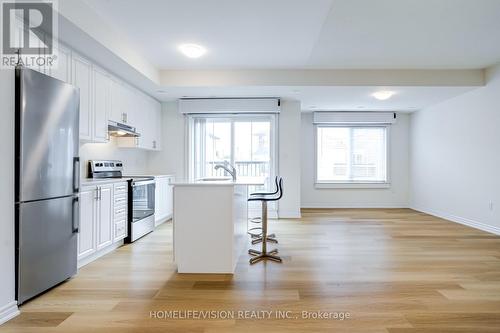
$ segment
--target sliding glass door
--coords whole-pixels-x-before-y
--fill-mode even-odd
[[[189,139],[190,160],[188,164],[190,178],[195,179],[206,177],[217,177],[228,176],[223,169],[215,169],[216,165],[228,161],[236,168],[238,177],[264,177],[266,185],[261,187],[250,187],[250,191],[274,189],[274,179],[276,167],[276,150],[275,141],[276,131],[275,126],[276,122],[275,115],[190,115],[189,120]]]

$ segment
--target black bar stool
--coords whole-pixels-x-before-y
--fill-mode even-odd
[[[261,237],[262,233],[262,217],[250,218],[249,222],[253,224],[257,224],[258,225],[250,228],[247,225],[247,232],[251,237],[253,239],[252,244],[256,244],[256,243],[260,242]],[[279,183],[278,185],[279,178],[277,175],[275,178],[275,190],[272,192],[255,192],[250,194],[250,197],[260,196],[264,196],[277,195],[279,190]],[[271,234],[267,236],[271,241],[275,240],[275,234]]]
[[[282,262],[281,257],[277,256],[278,250],[276,249],[267,252],[267,244],[268,240],[267,229],[268,225],[267,212],[267,203],[270,201],[276,201],[280,200],[283,194],[283,180],[280,176],[278,183],[278,191],[277,195],[272,196],[264,195],[259,195],[251,196],[247,201],[260,201],[262,205],[262,233],[261,238],[262,246],[261,251],[250,249],[248,253],[255,256],[249,260],[250,264],[256,263],[262,260],[272,260],[278,262]]]

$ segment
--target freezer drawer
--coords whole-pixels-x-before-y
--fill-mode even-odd
[[[18,224],[19,229],[17,292],[19,304],[54,286],[76,274],[77,270],[77,240],[79,209],[77,199],[71,196],[61,198],[17,204],[19,217]]]

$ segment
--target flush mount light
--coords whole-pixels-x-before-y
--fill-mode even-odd
[[[372,94],[373,97],[379,100],[386,100],[392,97],[395,93],[394,91],[379,91]]]
[[[190,58],[198,58],[202,56],[206,53],[206,49],[203,47],[199,45],[195,44],[183,44],[178,47],[178,48],[184,55]]]

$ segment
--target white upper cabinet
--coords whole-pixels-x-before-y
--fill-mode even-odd
[[[135,127],[140,136],[136,138],[118,138],[117,143],[119,147],[134,148],[138,148],[150,150],[161,150],[161,104],[152,98],[140,92],[131,93],[132,98],[129,103],[130,106],[128,110],[130,125]]]
[[[84,142],[102,143],[109,141],[108,130],[108,121],[113,121],[135,127],[140,136],[136,138],[118,138],[117,143],[120,147],[145,149],[150,150],[161,150],[161,104],[154,99],[135,88],[114,77],[98,66],[65,46],[58,45],[58,66],[54,68],[41,69],[51,76],[58,79],[72,84],[79,88],[80,94],[80,140]]]
[[[92,141],[92,100],[91,102],[92,94],[92,66],[90,62],[77,54],[74,54],[72,58],[72,82],[80,91],[80,140],[88,141]]]
[[[110,76],[103,70],[95,66],[94,65],[93,70],[94,87],[93,94],[94,115],[93,120],[93,133],[92,142],[106,142],[108,137],[108,119],[111,108],[111,88],[112,82]]]
[[[57,55],[57,66],[49,68],[47,74],[55,78],[68,83],[71,83],[71,51],[67,48],[60,44],[55,52]]]
[[[152,99],[152,107],[154,111],[155,136],[153,141],[154,149],[159,151],[161,150],[162,134],[162,112],[161,103],[157,102],[157,101]]]

